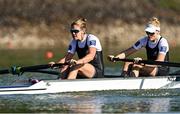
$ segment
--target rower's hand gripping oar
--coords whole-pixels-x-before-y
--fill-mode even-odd
[[[73,66],[77,64],[77,61],[73,59],[72,58],[69,62],[69,65],[72,66]]]
[[[78,64],[83,64],[85,63],[80,63],[76,60],[72,59],[68,61],[67,60],[67,64],[71,67]]]
[[[113,55],[108,55],[107,59],[112,62],[117,62],[114,60],[115,56]]]

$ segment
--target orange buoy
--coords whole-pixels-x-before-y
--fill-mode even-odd
[[[46,59],[50,59],[53,58],[54,55],[52,51],[47,51],[45,55]]]

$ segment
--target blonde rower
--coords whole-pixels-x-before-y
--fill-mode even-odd
[[[102,48],[101,44],[99,40],[95,35],[89,34],[87,32],[86,23],[86,19],[82,18],[75,20],[71,25],[70,30],[71,36],[72,34],[72,39],[69,45],[68,51],[64,58],[60,59],[58,63],[65,63],[69,62],[71,64],[69,65],[65,65],[61,70],[62,76],[61,78],[69,79],[84,78],[92,78],[103,77],[104,70],[103,57],[102,52]],[[74,56],[76,52],[79,58],[78,60],[74,60],[73,57]],[[54,64],[54,62],[52,62],[49,64]]]
[[[146,36],[145,36],[139,40],[131,47],[123,51],[119,54],[114,57],[117,57],[123,59],[136,52],[142,48],[145,48],[146,50],[147,60],[162,61],[167,61],[169,60],[169,56],[168,51],[169,53],[169,47],[168,43],[166,39],[160,35],[160,22],[157,17],[152,17],[147,24],[145,30]],[[168,75],[169,68],[165,66],[147,65],[142,65],[129,62],[126,62],[124,65],[122,73],[122,76],[136,76],[134,77],[143,76],[151,76],[164,75]],[[135,58],[136,61],[141,60],[143,59],[141,58]],[[115,56],[110,56],[109,55],[109,59],[112,60],[111,58]]]

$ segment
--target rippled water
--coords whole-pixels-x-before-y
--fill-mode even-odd
[[[65,113],[65,112],[72,113],[106,113],[129,112],[170,112],[168,113],[175,112],[180,112],[180,90],[176,89],[174,90],[153,90],[119,91],[104,91],[86,92],[64,93],[54,94],[32,95],[1,95],[0,98],[0,112],[51,112],[56,113],[54,112]],[[1,85],[8,82],[10,84],[14,83],[16,81],[20,81],[20,79],[27,79],[30,77],[35,77],[35,75],[33,74],[26,74],[26,76],[17,77],[17,76],[12,77],[14,76],[1,77]],[[50,75],[44,76],[43,78],[55,78],[57,76],[52,76],[50,77]],[[119,74],[116,71],[115,74]],[[42,74],[41,77],[42,79]]]
[[[130,91],[132,92],[126,91],[115,91],[87,92],[68,93],[56,94],[34,95],[18,95],[0,96],[0,112],[56,112],[85,113],[83,112],[90,113],[102,113],[129,112],[176,112],[180,111],[180,91],[174,90],[172,91]]]

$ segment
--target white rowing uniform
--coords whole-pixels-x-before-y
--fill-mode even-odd
[[[97,51],[102,51],[102,47],[98,38],[95,36],[91,34],[85,34],[83,40],[78,42],[77,42],[76,40],[72,38],[71,43],[70,41],[68,52],[72,53],[73,55],[76,51],[76,47],[77,43],[78,43],[78,47],[80,48],[84,48],[86,45],[86,38],[87,40],[87,44],[89,47],[93,47],[96,48]]]
[[[156,42],[152,42],[149,40],[147,39],[149,39],[148,36],[146,36],[142,38],[136,42],[133,46],[133,48],[135,48],[137,50],[141,49],[142,47],[146,47],[147,43],[149,47],[153,49],[153,47],[154,49],[157,45],[159,41],[158,50],[159,48],[159,53],[161,53],[165,55],[166,55],[166,54],[169,50],[169,46],[167,40],[166,39],[162,37],[162,39],[161,36],[159,36],[157,41]],[[160,41],[160,37],[161,39]]]

